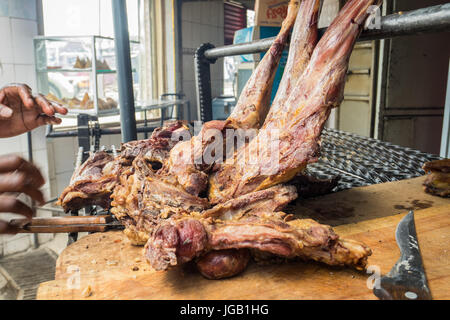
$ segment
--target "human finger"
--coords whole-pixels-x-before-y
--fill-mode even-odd
[[[0,196],[0,215],[1,217],[1,212],[19,214],[24,216],[27,218],[31,219],[33,215],[33,213],[32,209],[16,198],[12,196],[2,196],[4,195]]]
[[[42,112],[49,116],[53,116],[55,113],[55,109],[50,101],[49,101],[41,94],[37,94],[39,95],[36,95],[35,99],[40,108],[41,108]]]
[[[22,172],[13,172],[15,173],[0,174],[0,193],[7,192],[16,192],[23,193],[29,196],[34,200],[42,204],[45,202],[42,192],[35,186],[33,186],[32,180],[28,177]]]
[[[0,104],[0,120],[3,119],[5,120],[10,119],[13,114],[13,110],[7,106],[2,104]]]
[[[39,187],[43,185],[45,181],[42,175],[37,167],[31,163],[18,156],[14,155],[6,155],[0,157],[0,173],[4,173],[11,172],[17,170],[22,172],[26,174],[31,180],[33,186]]]
[[[35,102],[32,96],[32,91],[30,87],[28,85],[24,84],[15,84],[17,85],[13,85],[17,88],[17,91],[25,107],[29,109],[33,108],[35,106]]]
[[[10,234],[12,235],[18,233],[18,228],[9,224],[8,222],[0,220],[0,234]]]

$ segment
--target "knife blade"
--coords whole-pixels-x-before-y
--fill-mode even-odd
[[[418,242],[414,219],[414,212],[410,211],[400,222],[395,230],[396,241],[400,249],[401,255],[397,262],[387,275],[382,277],[378,286],[373,287],[374,294],[381,300],[431,300],[432,298],[425,272]]]

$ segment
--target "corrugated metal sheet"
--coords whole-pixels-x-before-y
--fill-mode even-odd
[[[247,23],[246,8],[228,2],[224,2],[224,31],[225,45],[233,44],[233,40],[235,31],[246,28]]]

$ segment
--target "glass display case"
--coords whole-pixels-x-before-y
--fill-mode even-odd
[[[118,92],[116,68],[114,39],[100,36],[86,36],[72,37],[38,37],[34,38],[35,61],[38,91],[54,101],[61,103],[69,109],[69,115],[76,115],[80,113],[86,113],[99,116],[118,114],[119,110],[118,103]],[[130,41],[130,51],[132,64],[134,97],[139,100],[139,42]]]

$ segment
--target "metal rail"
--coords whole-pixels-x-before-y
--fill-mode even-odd
[[[439,5],[406,12],[393,14],[381,17],[380,22],[380,28],[364,30],[357,41],[364,41],[393,38],[401,36],[414,35],[429,33],[444,32],[450,31],[450,3]],[[197,49],[195,56],[196,72],[197,106],[199,114],[200,120],[205,122],[212,120],[212,107],[210,73],[210,64],[215,63],[218,58],[263,52],[268,50],[275,38],[267,38],[261,40],[240,44],[216,47],[209,43],[203,44]],[[327,30],[324,28],[319,30],[321,36]]]
[[[450,3],[439,5],[402,13],[398,13],[381,17],[380,29],[368,29],[363,31],[358,40],[359,41],[364,41],[391,38],[401,36],[413,35],[446,31],[450,31]],[[204,51],[204,56],[208,59],[216,59],[229,56],[248,54],[267,51],[276,37],[272,37],[247,43],[224,46]],[[326,27],[319,30],[320,37],[326,32]]]

